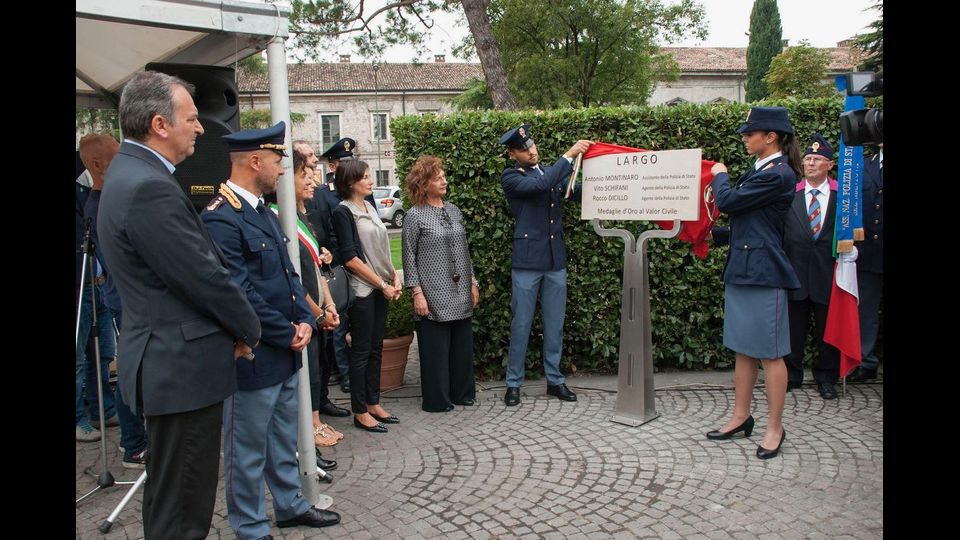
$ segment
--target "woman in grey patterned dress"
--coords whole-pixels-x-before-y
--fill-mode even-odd
[[[442,199],[447,193],[447,182],[441,160],[433,156],[420,156],[405,179],[405,189],[413,205],[406,215],[402,235],[402,249],[405,286],[412,291],[421,367],[422,409],[428,412],[448,412],[458,405],[472,406],[475,402],[475,384],[473,370],[472,313],[479,299],[478,284],[474,276],[462,214],[456,206]]]

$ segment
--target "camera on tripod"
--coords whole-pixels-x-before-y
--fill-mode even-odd
[[[844,112],[839,117],[840,128],[844,143],[851,146],[861,146],[865,144],[879,144],[883,142],[883,108],[868,108]],[[846,75],[846,91],[849,96],[861,96],[870,97],[883,95],[883,77],[877,77],[876,72],[853,72]]]

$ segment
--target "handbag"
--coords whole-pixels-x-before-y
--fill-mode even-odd
[[[321,266],[321,273],[327,280],[332,298],[338,313],[344,313],[352,305],[354,298],[354,293],[350,283],[347,271],[341,264],[334,267],[325,264]],[[324,266],[328,270],[323,270]]]

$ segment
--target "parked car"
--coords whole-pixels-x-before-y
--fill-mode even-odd
[[[405,211],[402,206],[401,189],[397,186],[380,186],[374,188],[373,196],[375,200],[378,213],[382,221],[387,222],[398,228],[402,228]]]

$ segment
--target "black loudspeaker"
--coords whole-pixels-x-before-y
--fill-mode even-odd
[[[228,148],[221,137],[239,130],[240,115],[238,94],[235,80],[234,69],[227,67],[186,64],[152,63],[146,65],[145,69],[176,76],[195,86],[194,101],[205,133],[196,139],[194,154],[176,166],[175,176],[198,212],[216,195],[219,184],[229,178],[231,168]]]

